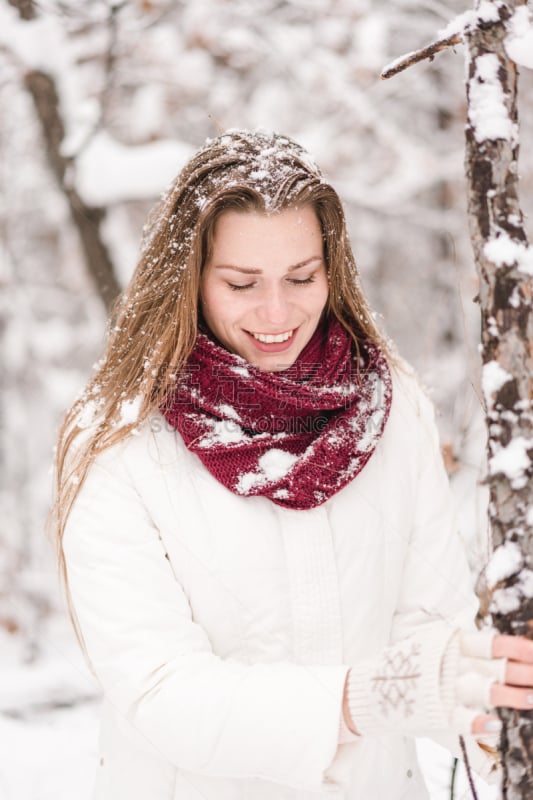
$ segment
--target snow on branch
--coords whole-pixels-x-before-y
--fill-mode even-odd
[[[438,52],[454,46],[462,42],[462,35],[457,32],[447,37],[440,39],[425,47],[419,50],[408,53],[389,63],[383,70],[381,74],[381,79],[388,79],[416,63],[427,59],[432,60]]]
[[[156,198],[168,185],[168,176],[176,173],[192,155],[194,149],[189,144],[176,140],[161,140],[140,145],[130,146],[120,143],[104,129],[94,135],[77,159],[76,166],[75,183],[77,191],[85,203],[91,206],[108,206],[113,204],[137,199],[146,200]]]
[[[381,79],[391,78],[409,67],[424,60],[432,61],[437,54],[451,47],[464,43],[465,36],[478,26],[483,26],[500,21],[498,7],[490,0],[482,0],[478,4],[476,10],[469,10],[455,17],[443,30],[439,31],[437,40],[420,49],[403,55],[386,65],[380,75]],[[517,64],[529,68],[533,68],[533,19],[531,13],[526,5],[520,5],[514,12],[507,22],[507,35],[505,39],[505,47],[508,57]]]
[[[528,68],[533,69],[533,19],[531,13],[526,5],[517,7],[507,25],[508,32],[504,44],[506,52],[509,58],[519,65]]]
[[[449,22],[446,27],[437,33],[437,39],[433,42],[418,50],[410,52],[392,61],[382,70],[381,79],[387,79],[401,72],[411,66],[424,60],[433,60],[436,54],[456,45],[463,43],[465,34],[480,17],[487,17],[488,12],[478,8],[477,14],[472,9],[458,15]]]

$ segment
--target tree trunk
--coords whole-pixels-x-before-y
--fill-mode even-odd
[[[492,592],[491,611],[494,625],[500,632],[533,636],[533,482],[532,477],[533,433],[533,328],[532,295],[533,253],[528,247],[518,197],[517,67],[505,53],[506,24],[518,7],[526,4],[521,0],[509,0],[505,3],[484,1],[476,5],[477,21],[466,31],[468,119],[466,131],[466,161],[469,221],[477,269],[479,274],[482,329],[483,382],[488,430],[488,482],[490,490],[489,514],[494,552],[487,569],[487,581]],[[503,724],[501,745],[503,765],[502,796],[511,800],[533,798],[533,712],[499,711]]]
[[[82,249],[89,274],[100,297],[108,311],[120,291],[120,286],[116,277],[110,255],[101,235],[101,224],[105,217],[105,209],[87,206],[70,183],[68,176],[73,161],[61,154],[61,146],[64,136],[64,125],[61,117],[59,99],[53,78],[44,72],[37,70],[29,70],[24,77],[24,83],[30,94],[40,123],[49,164],[61,190],[66,198],[72,219],[80,237]],[[29,22],[37,17],[37,8],[33,0],[8,0],[17,10],[21,19]]]
[[[67,177],[70,160],[63,156],[60,149],[64,134],[64,127],[59,111],[59,100],[54,82],[50,76],[40,71],[29,71],[25,77],[25,84],[33,100],[45,142],[49,164],[68,203],[72,219],[78,231],[87,268],[95,287],[108,311],[120,291],[120,287],[116,278],[109,253],[101,237],[100,226],[105,217],[105,209],[86,206],[73,186],[69,186]]]

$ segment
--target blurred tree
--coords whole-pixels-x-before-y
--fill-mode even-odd
[[[103,241],[100,228],[106,211],[101,208],[91,207],[85,204],[73,185],[69,173],[73,159],[63,154],[61,150],[65,135],[65,126],[61,116],[60,101],[53,77],[42,70],[29,68],[24,75],[24,84],[32,98],[41,128],[46,153],[51,170],[67,200],[73,222],[79,234],[88,271],[94,281],[95,287],[105,305],[109,309],[120,290],[108,250]],[[27,22],[35,22],[39,13],[37,4],[31,0],[7,0],[18,11],[21,19]],[[112,5],[109,14],[114,17],[115,9]]]

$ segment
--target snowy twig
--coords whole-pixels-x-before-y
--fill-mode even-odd
[[[399,58],[392,62],[384,68],[381,74],[381,79],[388,79],[416,63],[426,59],[432,60],[437,53],[450,47],[460,44],[463,40],[462,35],[457,32],[447,37],[440,39],[425,47],[419,50],[411,52]]]

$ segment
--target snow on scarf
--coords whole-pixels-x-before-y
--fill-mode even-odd
[[[212,475],[232,492],[245,496],[263,495],[281,506],[294,509],[308,509],[322,504],[347,484],[362,470],[374,451],[384,429],[391,405],[392,383],[386,358],[376,345],[366,343],[358,360],[351,338],[336,319],[318,328],[294,364],[284,371],[273,372],[260,370],[214,341],[210,334],[201,332],[175,389],[160,410],[168,422],[179,431],[188,449],[197,455]]]

